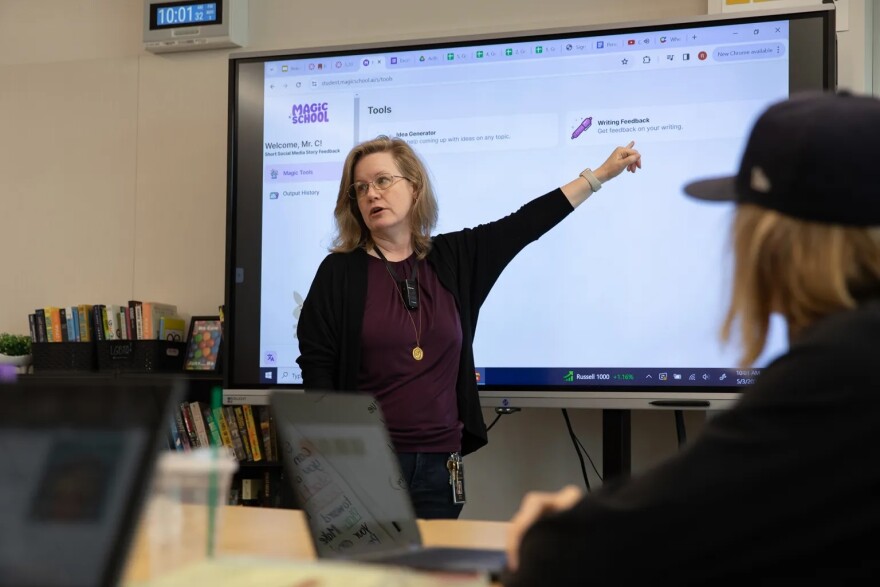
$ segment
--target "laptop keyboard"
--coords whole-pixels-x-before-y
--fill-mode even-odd
[[[503,551],[462,548],[426,548],[417,550],[385,556],[371,561],[386,564],[390,564],[425,570],[438,570],[458,572],[488,572],[494,575],[501,571],[507,561]]]

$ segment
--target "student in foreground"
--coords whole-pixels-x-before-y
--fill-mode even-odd
[[[880,535],[880,278],[880,183],[876,178],[877,139],[880,135],[880,100],[843,94],[808,94],[773,105],[755,122],[737,176],[691,183],[684,191],[704,200],[734,200],[737,205],[732,231],[734,263],[730,308],[722,330],[725,341],[736,331],[743,348],[742,364],[750,365],[763,350],[771,314],[781,314],[787,324],[791,348],[767,367],[737,405],[709,421],[699,437],[676,457],[643,475],[601,489],[584,499],[574,486],[554,494],[529,494],[514,518],[508,544],[510,572],[505,585],[581,585],[610,579],[624,586],[646,578],[657,584],[696,585],[812,584],[839,585],[880,577],[880,557],[871,546]]]

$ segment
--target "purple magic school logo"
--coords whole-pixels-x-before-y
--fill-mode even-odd
[[[293,104],[291,110],[291,114],[290,118],[293,124],[300,124],[323,123],[329,122],[329,109],[327,101],[319,103],[311,103]]]

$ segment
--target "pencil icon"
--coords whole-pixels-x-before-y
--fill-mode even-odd
[[[581,123],[572,133],[571,138],[573,140],[577,138],[592,125],[592,117],[586,117]]]

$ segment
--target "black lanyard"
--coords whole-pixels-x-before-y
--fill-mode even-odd
[[[375,251],[384,263],[389,274],[397,285],[399,289],[404,306],[411,311],[418,309],[419,300],[418,285],[418,259],[415,259],[411,273],[409,278],[401,279],[398,277],[395,269],[387,259],[378,246],[374,246]]]

